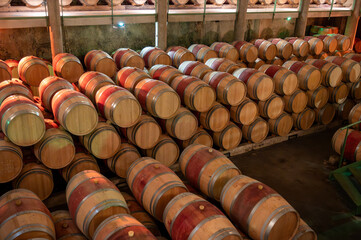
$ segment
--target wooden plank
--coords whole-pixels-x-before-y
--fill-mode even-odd
[[[157,22],[158,26],[156,29],[156,46],[163,50],[166,50],[167,46],[167,23],[168,5],[167,1],[169,0],[158,0],[157,3]]]
[[[299,16],[297,19],[295,27],[295,36],[303,38],[305,35],[306,28],[307,24],[308,14],[309,9],[310,1],[306,1],[302,0],[301,2],[300,0],[300,11]]]
[[[238,0],[238,7],[236,15],[236,18],[234,26],[234,40],[237,41],[244,41],[245,35],[246,30],[247,32],[247,18],[246,20],[247,12],[247,6],[249,1],[247,0]]]
[[[49,31],[51,46],[52,58],[54,59],[55,56],[59,53],[63,53],[64,51],[63,38],[61,22],[60,13],[59,1],[48,1],[48,6],[49,26]]]
[[[361,204],[361,195],[357,189],[353,184],[349,178],[349,177],[340,173],[335,173],[334,176],[337,181],[341,186],[342,188],[352,200],[355,204],[356,206],[360,206]]]

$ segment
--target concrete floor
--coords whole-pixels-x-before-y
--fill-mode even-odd
[[[301,217],[316,231],[320,240],[357,240],[361,239],[361,218],[353,216],[351,212],[352,208],[352,203],[347,196],[336,183],[328,179],[328,175],[333,169],[331,166],[324,163],[333,152],[331,146],[331,138],[336,129],[294,139],[275,145],[231,158],[244,174],[263,182],[277,191],[299,212]]]

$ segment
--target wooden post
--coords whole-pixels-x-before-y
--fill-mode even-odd
[[[295,36],[303,38],[305,35],[307,23],[309,6],[310,4],[310,0],[301,0],[300,5],[300,10],[299,15],[296,21],[295,32]]]
[[[351,43],[351,48],[353,48],[353,46],[357,30],[359,18],[360,16],[360,11],[361,1],[359,0],[355,0],[354,2],[354,6],[353,10],[351,14],[352,15],[347,18],[346,28],[345,31],[345,35],[350,37],[351,39],[352,45]]]
[[[167,46],[167,19],[168,7],[167,0],[157,0],[157,9],[158,17],[157,22],[158,20],[158,26],[156,34],[157,34],[158,38],[158,43],[156,43],[160,49],[166,50]]]
[[[234,26],[234,40],[237,41],[242,40],[242,42],[245,38],[245,33],[247,29],[247,23],[246,16],[247,14],[248,0],[237,0],[238,2],[237,6],[238,5],[236,18]]]
[[[53,58],[59,53],[60,53],[64,52],[63,47],[63,39],[61,21],[60,12],[59,1],[57,0],[47,0],[48,9],[49,23],[49,29],[51,45],[52,56]]]

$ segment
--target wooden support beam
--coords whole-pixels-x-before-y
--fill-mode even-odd
[[[167,22],[168,8],[168,4],[167,0],[157,0],[157,9],[158,19],[157,17],[158,26],[156,34],[158,38],[158,42],[155,44],[161,49],[166,50],[167,46]]]
[[[294,31],[295,36],[303,38],[305,35],[307,23],[310,0],[301,0],[300,5],[300,11],[297,21],[296,19],[295,33]]]
[[[245,38],[245,33],[247,30],[247,22],[246,18],[247,14],[248,0],[238,0],[236,18],[234,28],[234,41],[241,40],[243,41]]]
[[[64,52],[63,43],[63,39],[61,22],[60,13],[59,1],[49,0],[47,0],[48,9],[49,25],[49,30],[51,45],[52,56],[53,58],[59,53],[60,53]]]
[[[351,38],[351,43],[352,41],[351,47],[353,47],[354,42],[357,30],[359,20],[360,16],[360,12],[361,0],[355,0],[354,2],[354,6],[352,11],[351,16],[348,17],[346,25],[345,34]]]

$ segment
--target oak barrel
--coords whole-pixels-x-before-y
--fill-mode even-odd
[[[212,106],[207,112],[197,113],[196,114],[198,118],[201,125],[205,128],[212,131],[217,132],[221,131],[222,130],[228,125],[230,118],[230,114],[227,108],[225,107],[221,104],[217,102],[215,102]]]
[[[45,133],[45,127],[43,115],[40,110],[34,102],[23,96],[19,95],[14,95],[6,98],[2,103],[0,107],[0,118],[1,128],[4,133],[10,141],[19,146],[30,146],[40,141]]]
[[[238,106],[234,106],[230,107],[230,116],[233,121],[244,125],[248,125],[252,123],[259,115],[259,109],[257,104],[253,101],[248,98],[245,98]]]
[[[190,145],[195,144],[199,144],[204,145],[208,147],[213,147],[213,140],[209,133],[202,128],[198,128],[192,137],[186,140],[180,141],[179,142],[181,147],[184,149]]]
[[[178,146],[173,139],[168,136],[164,134],[162,134],[159,138],[158,142],[153,148],[145,150],[145,155],[154,159],[158,161],[168,167],[172,166],[178,160],[179,154],[180,151]]]
[[[68,183],[66,189],[66,198],[70,214],[77,226],[84,235],[91,239],[94,237],[94,233],[98,226],[107,218],[116,214],[129,213],[125,200],[119,190],[112,182],[96,171],[90,170],[86,170],[75,175]]]
[[[349,124],[351,124],[361,120],[361,103],[359,103],[355,105],[351,110],[348,117]],[[361,130],[361,125],[359,124],[355,124],[357,125],[352,126],[352,128]]]
[[[98,114],[96,110],[91,102],[86,96],[79,92],[69,89],[62,89],[55,94],[51,102],[52,108],[53,113],[56,120],[68,131],[74,135],[81,136],[86,135],[93,131],[97,125],[98,121]]]
[[[292,116],[294,123],[294,127],[301,130],[306,130],[310,128],[313,124],[316,116],[315,111],[309,108],[305,108],[302,112],[298,113],[293,113]]]
[[[0,165],[2,166],[0,169],[0,183],[5,183],[10,181],[17,177],[20,173],[23,167],[23,154],[21,148],[7,140],[5,136],[1,131],[0,134]]]
[[[170,85],[174,78],[178,76],[183,75],[178,69],[172,66],[157,64],[159,65],[154,65],[149,71],[151,78],[159,80],[168,84],[169,85]]]
[[[16,189],[7,192],[0,197],[0,212],[1,216],[0,223],[0,239],[38,239],[56,240],[56,237],[54,225],[50,212],[41,200],[31,191],[24,189]]]
[[[263,101],[268,99],[271,95],[275,89],[275,85],[272,78],[269,77],[269,76],[262,72],[254,69],[245,68],[241,68],[233,72],[233,75],[242,81],[247,85],[247,91],[248,95],[251,99]]]
[[[31,191],[37,195],[41,200],[43,200],[49,197],[53,190],[54,184],[53,179],[53,175],[50,169],[41,164],[35,162],[31,162],[35,159],[30,159],[30,161],[24,165],[22,170],[18,176],[13,182],[13,187],[17,189],[26,189]]]
[[[87,6],[96,6],[99,1],[100,0],[79,0],[82,5]]]
[[[361,82],[359,81],[357,82],[351,83],[347,83],[347,85],[349,89],[349,95],[352,99],[356,100],[356,101],[361,99]]]
[[[258,55],[258,49],[252,44],[248,42],[244,41],[236,41],[232,43],[235,48],[238,49],[239,53],[240,59],[241,60],[245,62],[251,63],[255,61],[257,59]]]
[[[327,103],[324,107],[317,109],[315,109],[316,117],[315,116],[316,122],[317,122],[321,124],[327,125],[327,124],[331,123],[334,118],[336,111],[335,107],[331,104]]]
[[[80,91],[84,94],[94,103],[95,103],[95,97],[98,90],[104,86],[109,85],[114,85],[114,83],[112,79],[103,73],[99,72],[89,71],[81,75],[78,82],[78,87]]]
[[[117,68],[116,64],[111,56],[107,53],[101,50],[91,50],[85,55],[84,59],[84,63],[88,71],[94,71],[103,73],[111,78],[112,77],[114,76],[117,70]]]
[[[219,58],[223,58],[228,59],[234,62],[239,59],[239,52],[235,47],[228,43],[224,42],[215,42],[209,47],[213,50],[217,52]]]
[[[213,136],[214,144],[222,149],[226,150],[230,150],[233,149],[239,145],[242,139],[242,132],[240,128],[235,124],[233,122],[229,122],[227,126],[222,130],[218,132],[213,132]]]
[[[133,92],[137,83],[144,79],[150,78],[150,76],[144,71],[138,68],[134,67],[125,67],[118,71],[118,72],[116,76],[116,84],[127,89],[128,91]]]
[[[299,89],[297,89],[292,95],[288,96],[284,96],[283,99],[285,102],[285,110],[290,113],[298,113],[303,111],[307,104],[308,100],[308,98],[305,92]]]
[[[30,99],[31,100],[33,99],[33,95],[29,88],[20,80],[18,79],[14,79],[10,80],[6,80],[2,82],[0,82],[0,106],[4,100],[8,97],[14,95],[21,95],[26,97]]]
[[[293,51],[293,47],[292,44],[287,41],[280,38],[272,38],[268,40],[270,41],[270,42],[276,45],[277,49],[276,56],[282,59],[286,59],[287,61],[291,55]]]
[[[262,65],[266,64],[265,61],[259,58],[258,57],[255,61],[247,64],[247,67],[252,68],[259,69]]]
[[[318,88],[312,91],[307,91],[306,93],[308,97],[308,102],[307,104],[309,107],[318,109],[323,107],[324,106],[325,106],[328,101],[329,97],[328,89],[327,88],[323,86],[319,86]]]
[[[179,161],[180,168],[183,174],[193,187],[195,187],[206,195],[219,201],[221,192],[226,182],[234,176],[242,174],[241,172],[233,163],[233,162],[226,157],[220,152],[212,148],[198,144],[193,144],[184,149],[180,156]]]
[[[308,42],[310,47],[309,49],[311,54],[314,55],[318,55],[323,51],[324,45],[323,41],[320,39],[316,37],[311,36],[307,36],[303,38],[305,39],[304,40]]]
[[[328,87],[329,95],[329,102],[341,104],[342,103],[347,99],[349,92],[349,90],[346,84],[342,83],[340,85],[334,88]]]
[[[346,99],[343,103],[340,104],[334,103],[334,105],[336,109],[336,114],[339,119],[343,120],[347,120],[350,112],[353,107],[354,107],[355,103],[354,101],[350,99]]]
[[[194,110],[200,112],[205,112],[209,110],[212,106],[216,99],[216,93],[212,87],[196,77],[182,75],[177,77],[172,81],[171,86],[178,94],[182,100],[182,104],[186,105],[189,109]]]
[[[28,84],[28,85],[37,87],[43,79],[49,76],[50,76],[49,68],[45,62],[39,58],[34,56],[28,56],[23,58],[19,61],[18,68],[18,74],[21,80],[22,80]]]
[[[275,240],[285,240],[290,239],[294,236],[299,224],[299,215],[296,211],[286,200],[270,187],[256,180],[244,175],[239,175],[231,179],[225,186],[221,195],[221,203],[223,208],[232,221],[253,239],[258,240],[264,239]]]
[[[349,53],[348,53],[344,55],[343,56],[343,57],[354,60],[355,61],[361,63],[361,54],[351,52]]]
[[[12,78],[19,78],[18,69],[18,67],[19,61],[12,59],[8,59],[6,60],[5,61],[6,65],[7,64],[11,71]]]
[[[140,69],[144,69],[145,65],[145,63],[143,59],[138,53],[131,49],[127,48],[118,48],[113,54],[113,58],[119,70],[125,67],[135,67]]]
[[[276,94],[272,94],[270,98],[265,101],[259,101],[258,104],[260,115],[265,118],[274,119],[278,118],[282,113],[284,109],[285,103],[283,99],[279,96]]]
[[[250,125],[243,125],[242,128],[243,138],[244,138],[249,141],[256,143],[261,142],[267,137],[269,131],[269,127],[267,122],[263,119],[261,117],[257,117]]]
[[[289,37],[285,39],[292,44],[293,48],[293,54],[298,57],[304,57],[308,55],[309,51],[309,43],[306,41],[300,38],[294,37]]]
[[[174,47],[169,47],[167,50],[167,54],[171,57],[173,65],[174,66],[178,68],[182,62],[187,61],[195,61],[196,59],[193,53],[186,48],[178,46],[172,46]]]
[[[51,213],[52,215],[55,227],[56,235],[57,239],[64,240],[86,240],[87,238],[82,234],[73,221],[71,217],[69,212],[65,210],[58,210]]]
[[[176,92],[168,85],[162,81],[150,79],[144,79],[137,84],[134,90],[134,95],[138,100],[143,109],[152,115],[152,116],[164,119],[168,119],[172,117],[176,113],[180,106],[181,102],[180,98]]]
[[[134,6],[140,6],[144,5],[147,1],[148,0],[129,0],[130,3]]]
[[[275,119],[269,119],[268,121],[269,127],[269,131],[274,134],[281,136],[285,136],[289,134],[289,133],[293,127],[293,121],[292,117],[288,114],[284,112],[277,118]]]
[[[266,64],[267,65],[262,65],[259,69],[259,71],[263,72],[269,76],[269,77],[273,78],[275,86],[275,92],[280,95],[292,95],[296,90],[298,86],[298,80],[297,75],[293,72],[283,67],[274,65]]]
[[[5,61],[1,60],[0,61],[0,82],[7,80],[11,80],[12,78],[12,70]]]
[[[325,35],[319,35],[316,37],[322,40],[324,44],[324,48],[323,50],[327,53],[333,53],[337,48],[338,43],[337,42],[336,38],[331,36]]]
[[[300,223],[296,233],[292,240],[317,240],[317,235],[314,230],[309,227],[302,219],[300,219]]]
[[[143,59],[147,68],[151,68],[153,66],[157,64],[172,65],[172,61],[170,57],[162,50],[156,47],[146,47],[141,50],[140,55]]]
[[[343,35],[339,34],[332,34],[334,35],[330,35],[335,37],[337,41],[337,49],[343,51],[348,50],[350,48],[351,44],[351,38],[348,36]]]
[[[313,90],[320,86],[321,82],[321,72],[319,69],[312,65],[299,61],[288,61],[283,64],[283,68],[284,67],[292,71],[297,74],[298,79],[299,83],[299,87],[304,90]]]
[[[75,152],[75,148],[72,136],[61,128],[54,121],[49,119],[45,119],[45,123],[46,129],[45,133],[43,137],[39,142],[35,144],[33,150],[35,155],[37,159],[43,163],[47,167],[53,169],[57,169],[66,167],[70,163],[74,157]]]
[[[209,47],[205,45],[201,44],[193,44],[187,49],[192,52],[196,58],[196,60],[205,63],[208,59],[212,58],[216,58],[218,57],[217,52],[216,52]]]
[[[205,64],[201,62],[195,61],[185,61],[178,67],[179,71],[183,73],[184,75],[188,75],[196,77],[202,79],[207,73],[212,71],[212,69]]]
[[[169,168],[157,161],[148,157],[140,158],[131,165],[127,172],[127,176],[126,180],[128,185],[137,201],[142,204],[146,211],[158,220],[162,222],[163,211],[170,200],[179,194],[188,191],[186,187],[176,174]]]
[[[278,66],[282,66],[284,62],[285,61],[277,57],[275,57],[275,58],[269,61],[266,61],[266,64],[276,65]]]
[[[70,89],[75,90],[74,86],[68,81],[62,78],[54,76],[51,76],[46,78],[40,83],[39,88],[39,96],[41,100],[42,104],[47,110],[51,111],[51,102],[54,95],[59,91],[63,89]]]
[[[341,82],[343,77],[343,73],[341,67],[333,63],[320,59],[311,59],[304,61],[307,63],[312,65],[316,67],[321,71],[321,75],[322,83],[325,86],[335,87],[339,85]]]
[[[247,88],[244,82],[241,81],[232,75],[228,73],[224,72],[218,72],[210,72],[205,75],[203,79],[209,85],[215,90],[217,95],[217,99],[220,103],[235,106],[239,105],[243,101],[245,97],[247,92]]]
[[[231,222],[220,210],[209,202],[200,197],[195,194],[187,192],[188,193],[183,193],[177,196],[169,202],[164,212],[163,221],[168,232],[173,240],[194,239],[215,239],[224,240],[226,239],[239,240],[243,239]]]
[[[83,66],[82,65],[79,59],[75,56],[69,53],[59,53],[54,57],[53,62],[53,66],[54,72],[57,76],[65,79],[72,83],[77,82],[79,78],[84,72]]]
[[[258,57],[264,60],[271,60],[275,57],[277,52],[277,48],[276,45],[264,39],[257,39],[251,42],[256,46],[256,47],[258,50]]]
[[[348,129],[348,133],[345,144],[344,155],[343,157],[347,160],[351,162],[360,161],[361,159],[361,147],[360,149],[361,141],[361,134],[359,131],[351,130],[353,129]],[[332,138],[332,147],[336,153],[341,154],[345,139],[347,129],[338,129],[334,134]]]
[[[234,62],[230,60],[223,58],[209,58],[205,63],[206,65],[215,71],[225,72],[229,73],[233,73],[236,70],[243,67],[246,67],[245,64],[237,64]]]
[[[361,72],[361,65],[357,62],[351,59],[346,58],[344,57],[330,56],[325,59],[325,60],[333,63],[341,67],[342,68],[343,76],[343,81],[348,82],[352,82],[359,81],[360,76]]]

